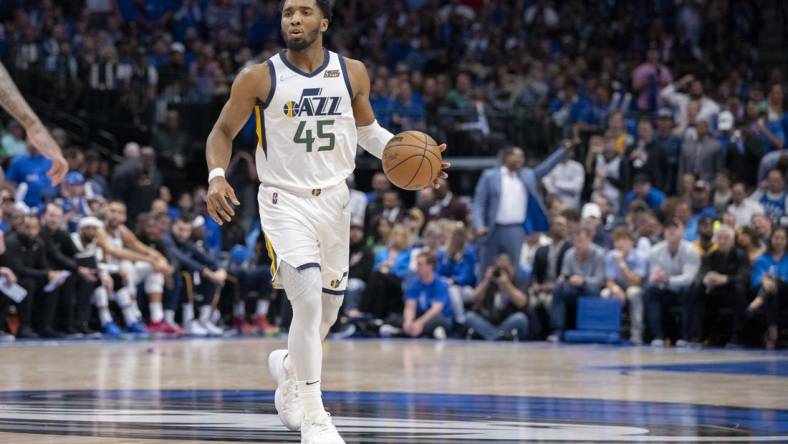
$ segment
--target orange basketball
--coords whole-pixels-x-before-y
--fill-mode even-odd
[[[438,144],[428,135],[419,131],[406,131],[398,134],[388,142],[383,152],[383,170],[389,180],[397,187],[408,190],[418,190],[432,183],[438,176],[441,170],[442,158]]]

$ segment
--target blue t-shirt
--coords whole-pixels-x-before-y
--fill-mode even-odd
[[[605,260],[605,278],[612,279],[620,286],[625,289],[629,287],[626,278],[613,255],[615,251],[611,251],[607,253]],[[630,270],[642,278],[646,277],[648,266],[648,260],[635,249],[631,249],[624,261]]]
[[[784,254],[779,261],[767,253],[757,257],[754,263],[751,278],[751,284],[754,290],[759,290],[764,276],[767,273],[785,282],[788,282],[788,254]]]
[[[426,284],[417,278],[411,280],[406,289],[405,294],[406,301],[415,300],[417,305],[416,316],[420,316],[430,309],[433,303],[444,303],[443,307],[442,314],[446,320],[450,321],[453,319],[451,303],[449,297],[449,287],[445,280],[436,274],[432,282]]]
[[[411,255],[411,249],[409,248],[398,253],[391,266],[389,272],[403,280],[406,277],[409,267]],[[373,268],[376,271],[380,271],[380,265],[389,258],[389,249],[384,247],[376,256]]]
[[[777,195],[773,195],[768,192],[763,192],[759,200],[759,201],[763,207],[765,212],[772,220],[777,221],[784,215],[786,214],[786,201],[788,197],[785,192]]]
[[[665,194],[660,191],[659,189],[652,187],[650,191],[643,201],[652,209],[659,209],[666,198]],[[626,197],[626,206],[628,207],[637,197],[634,191],[630,191]]]
[[[469,245],[466,248],[460,260],[456,260],[447,256],[445,248],[441,248],[438,252],[436,257],[437,269],[438,274],[444,277],[453,279],[454,283],[461,286],[470,286],[474,287],[476,284],[475,268],[476,264],[476,255],[474,247]]]
[[[42,155],[32,156],[25,154],[14,158],[6,175],[6,180],[18,183],[26,183],[28,187],[27,193],[24,199],[25,204],[29,207],[36,207],[41,203],[44,196],[53,194],[55,191],[47,174],[52,165],[51,161]]]

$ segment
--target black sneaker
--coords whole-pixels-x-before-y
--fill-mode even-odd
[[[25,328],[20,329],[17,334],[17,339],[38,339],[41,337],[36,333],[29,327],[25,327]]]
[[[50,327],[45,327],[47,328],[43,328],[40,332],[40,336],[43,338],[50,339],[61,339],[65,336],[63,334],[57,331]]]

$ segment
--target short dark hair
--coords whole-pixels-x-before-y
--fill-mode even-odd
[[[434,270],[436,266],[436,259],[435,255],[432,254],[427,252],[422,252],[417,255],[417,259],[422,258],[424,258],[427,264],[432,266]]]
[[[332,2],[329,0],[315,0],[317,7],[321,10],[323,17],[327,19],[330,23],[332,20]],[[280,5],[280,11],[282,11],[284,7],[286,0],[281,0]]]
[[[612,238],[615,240],[627,238],[633,241],[635,240],[633,233],[625,226],[620,226],[615,229],[612,234]]]

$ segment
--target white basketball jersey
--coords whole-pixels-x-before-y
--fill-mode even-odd
[[[255,109],[258,140],[258,148],[256,152],[256,165],[260,181],[265,186],[279,187],[306,191],[331,187],[345,180],[354,171],[357,140],[357,134],[353,112],[351,85],[343,56],[325,49],[323,64],[312,73],[306,73],[291,64],[286,58],[284,50],[266,61],[271,77],[271,90],[267,101],[258,104]]]

